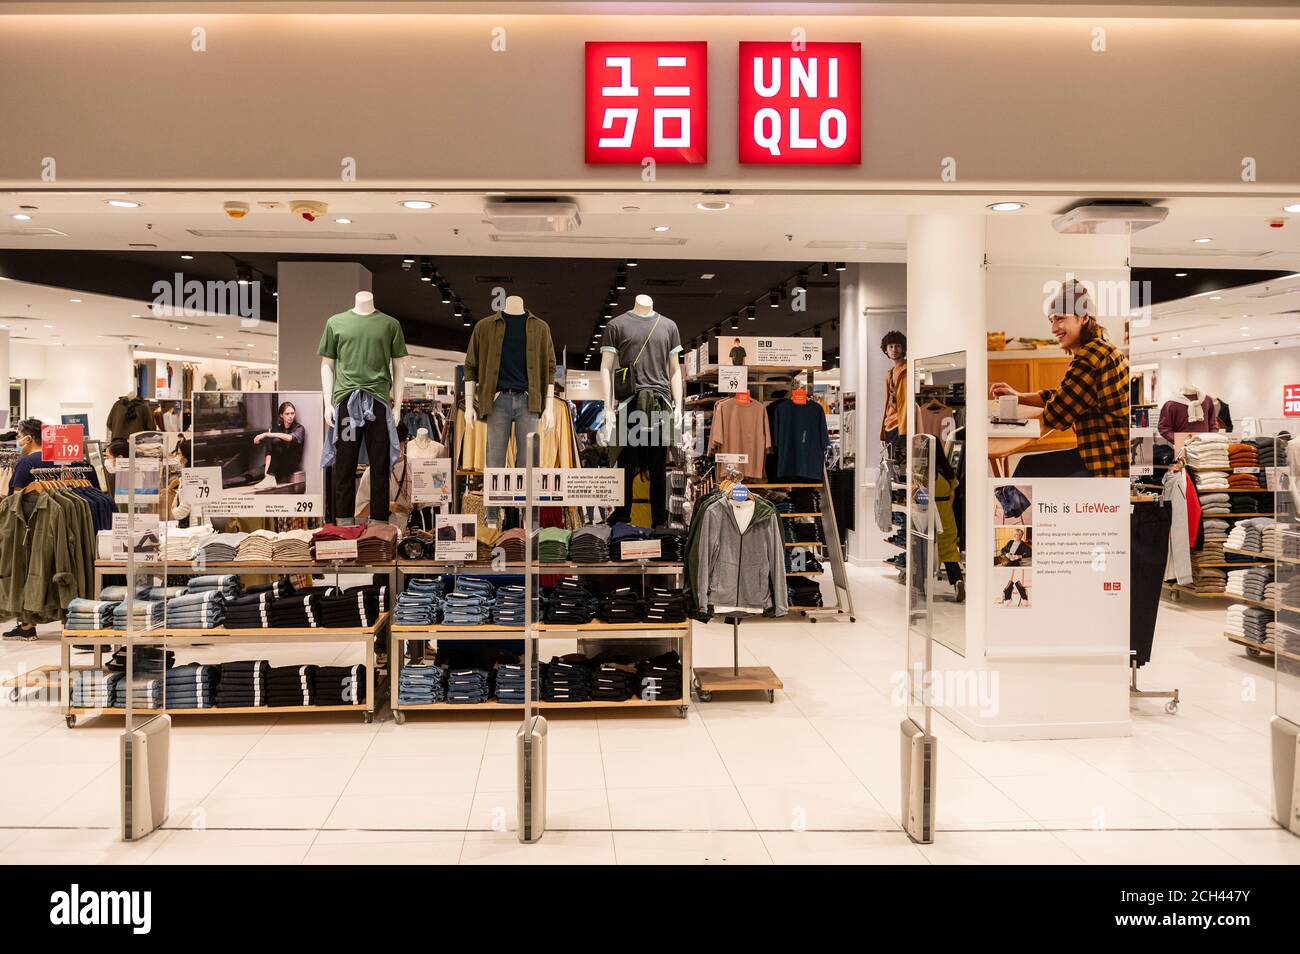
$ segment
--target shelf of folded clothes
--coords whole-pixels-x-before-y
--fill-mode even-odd
[[[267,637],[302,637],[302,641],[349,638],[354,640],[361,636],[377,634],[385,625],[391,614],[383,613],[373,626],[326,627],[234,628],[219,626],[209,628],[171,627],[159,626],[137,635],[136,640],[147,641],[163,639],[195,639],[201,642],[220,642],[239,643]],[[78,641],[124,642],[128,634],[122,629],[63,629],[63,639]]]
[[[303,712],[317,713],[328,712],[363,712],[369,709],[368,703],[333,705],[222,707],[213,706],[199,707],[179,707],[137,706],[135,711],[140,712],[146,709],[152,713],[180,715],[227,715],[272,714]],[[73,706],[64,711],[76,716],[99,715],[125,715],[125,708],[97,708]]]
[[[1300,655],[1278,648],[1274,643],[1261,643],[1246,637],[1230,632],[1224,632],[1225,637],[1231,642],[1272,655],[1276,655],[1295,662],[1300,662]]]
[[[1254,600],[1229,592],[1222,590],[1214,592],[1199,592],[1193,586],[1178,584],[1169,584],[1168,588],[1177,592],[1194,597],[1228,599],[1238,602],[1245,603],[1265,608],[1272,608],[1272,604],[1265,601]]]
[[[616,708],[681,707],[685,704],[683,699],[645,700],[638,698],[633,698],[621,701],[592,699],[584,701],[562,702],[538,700],[534,703],[535,707],[556,709],[567,708]],[[399,703],[399,708],[403,711],[427,711],[434,710],[457,711],[481,711],[485,709],[523,709],[523,703],[504,703],[492,700],[470,704],[459,704],[446,702],[428,703]]]
[[[533,561],[536,572],[553,576],[557,570],[565,573],[598,572],[606,571],[619,572],[638,569],[660,573],[683,572],[682,562],[648,560],[626,560],[585,563],[581,562],[549,562]],[[433,560],[400,560],[396,566],[403,572],[423,572],[434,570],[467,574],[482,574],[496,572],[508,572],[516,574],[525,567],[524,561],[506,562],[500,565],[489,562],[460,562]]]
[[[643,638],[649,633],[672,631],[687,635],[690,629],[690,622],[672,622],[604,623],[594,622],[583,624],[537,623],[538,638],[563,638],[577,634],[594,634],[610,638]],[[436,625],[393,625],[392,632],[400,639],[435,639],[439,636],[455,639],[478,639],[523,638],[523,626],[471,625]]]

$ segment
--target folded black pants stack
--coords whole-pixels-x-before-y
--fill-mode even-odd
[[[301,665],[270,668],[266,678],[267,704],[271,706],[309,706],[315,703],[315,679],[318,666],[312,665]]]
[[[224,708],[234,707],[239,708],[261,706],[266,705],[266,677],[271,667],[267,660],[246,660],[221,664],[221,676],[217,689],[216,706]]]

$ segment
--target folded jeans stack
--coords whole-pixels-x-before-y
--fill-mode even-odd
[[[653,532],[649,529],[626,523],[619,523],[612,527],[610,538],[610,555],[612,560],[617,561],[625,559],[623,552],[623,544],[630,542],[636,542],[649,539]]]
[[[488,701],[491,696],[491,673],[485,669],[470,668],[466,669],[453,669],[448,673],[446,699],[449,704],[480,704]]]
[[[123,677],[120,673],[112,673],[99,670],[82,670],[74,673],[70,697],[70,705],[75,708],[85,708],[98,709],[111,707],[113,700],[115,684]]]
[[[388,593],[386,585],[361,585],[321,597],[319,604],[318,620],[323,627],[331,628],[372,627],[377,625],[379,617],[387,608]]]
[[[321,666],[317,668],[315,679],[315,705],[357,705],[366,701],[366,668],[364,664],[356,664],[351,666]]]
[[[582,654],[571,654],[561,657],[554,657],[542,668],[542,700],[549,702],[584,702],[591,700],[591,682],[590,661]]]
[[[683,591],[679,588],[651,587],[646,596],[645,621],[656,623],[681,623],[687,621],[687,601]]]
[[[399,679],[399,703],[410,705],[421,705],[441,703],[446,700],[446,687],[447,675],[445,667],[433,664],[411,664],[402,667]]]
[[[232,574],[199,576],[191,578],[186,588],[187,592],[191,594],[206,590],[217,590],[227,599],[238,596],[240,591],[240,581],[238,576]]]
[[[517,626],[521,627],[525,625],[526,605],[526,588],[521,585],[505,585],[497,588],[492,610],[492,621],[495,625],[506,626]]]
[[[267,705],[274,707],[309,706],[315,704],[315,680],[318,667],[314,665],[272,667],[266,675],[266,685]]]
[[[135,600],[131,610],[131,617],[136,630],[155,627],[163,624],[164,612],[164,604],[158,601],[142,600]],[[112,628],[116,630],[127,630],[128,615],[127,602],[123,601],[114,607],[112,621]]]
[[[661,553],[657,559],[662,562],[670,562],[677,563],[682,562],[684,556],[686,540],[686,531],[683,529],[662,527],[652,530],[651,538],[660,540]]]
[[[148,590],[145,598],[156,601],[167,601],[187,594],[188,590],[186,586],[157,586]]]
[[[394,623],[398,625],[412,626],[437,624],[442,618],[443,589],[441,579],[417,577],[408,580],[406,589],[397,600],[394,615]]]
[[[591,699],[608,702],[624,702],[636,696],[640,687],[641,681],[635,661],[627,658],[597,660],[591,672]]]
[[[127,599],[128,588],[123,585],[104,586],[99,593],[99,600],[113,602],[121,602]],[[141,586],[136,589],[135,597],[137,600],[148,599],[151,587]]]
[[[567,578],[562,580],[543,594],[544,621],[549,624],[584,625],[592,621],[599,606],[599,601],[592,591],[590,584],[576,579]]]
[[[192,663],[166,670],[164,702],[167,708],[210,708],[215,706],[215,690],[220,681],[220,666]]]
[[[337,593],[337,588],[325,586],[299,590],[292,595],[272,600],[269,613],[272,628],[317,628],[323,625],[320,618],[320,606],[322,598]]]
[[[499,702],[505,704],[523,704],[525,700],[525,669],[522,663],[497,663],[495,675],[495,699]],[[538,693],[539,687],[535,682],[534,687],[534,695]]]
[[[594,525],[572,531],[569,541],[569,558],[572,562],[588,564],[610,562],[610,546],[611,528],[606,525]]]
[[[67,630],[96,630],[107,629],[111,627],[115,610],[118,605],[118,601],[102,600],[92,600],[76,598],[70,601],[67,608],[67,617],[64,625]]]
[[[221,664],[215,699],[217,708],[247,708],[264,706],[266,702],[266,678],[271,668],[268,660],[242,660]]]
[[[137,676],[130,688],[133,707],[154,709],[162,707],[162,699],[164,680],[154,677],[145,677]],[[126,708],[128,687],[126,677],[124,677],[113,682],[112,708]]]
[[[601,596],[597,614],[600,621],[607,623],[636,623],[643,622],[645,618],[645,605],[638,590],[632,587],[621,587],[605,593]]]
[[[215,590],[205,590],[183,595],[168,601],[165,605],[165,618],[167,626],[175,628],[204,629],[220,627],[224,625],[225,617],[225,600],[221,593]]]
[[[491,618],[494,596],[475,589],[463,588],[458,580],[457,588],[443,600],[443,625],[468,626],[486,625]]]
[[[786,582],[788,602],[791,607],[823,607],[823,599],[820,583],[816,580],[800,577],[788,577]]]
[[[228,629],[268,628],[272,626],[270,611],[271,604],[275,598],[270,591],[250,593],[226,601],[225,624]]]
[[[682,661],[680,655],[674,651],[669,651],[661,655],[640,663],[637,669],[640,680],[638,695],[647,701],[681,699],[683,694],[683,682]]]

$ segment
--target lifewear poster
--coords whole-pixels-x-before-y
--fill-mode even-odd
[[[1010,478],[992,481],[993,540],[985,557],[990,563],[988,653],[1023,652],[1046,655],[1127,649],[1129,612],[1129,481],[1109,478]]]

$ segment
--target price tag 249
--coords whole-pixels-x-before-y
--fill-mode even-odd
[[[180,499],[183,504],[202,506],[221,499],[223,495],[223,488],[221,470],[220,466],[183,468],[179,491]]]

